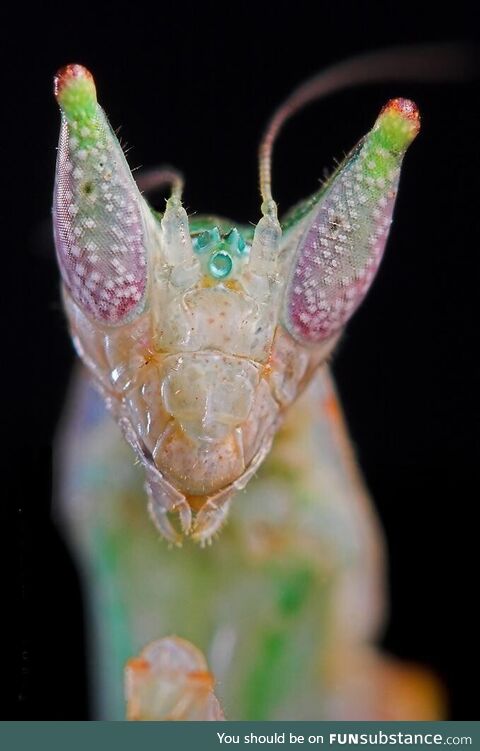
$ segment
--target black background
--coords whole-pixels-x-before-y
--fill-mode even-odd
[[[128,153],[131,166],[172,163],[187,176],[186,209],[223,214],[241,222],[259,220],[256,153],[259,138],[270,112],[295,85],[324,66],[358,52],[397,43],[473,38],[475,22],[466,5],[455,3],[445,10],[403,3],[322,3],[220,4],[160,2],[149,10],[145,4],[64,4],[1,10],[2,88],[2,238],[3,456],[7,461],[2,477],[5,507],[12,513],[3,533],[5,624],[16,621],[1,646],[13,665],[1,677],[8,701],[1,704],[2,719],[83,719],[88,717],[81,593],[74,568],[64,544],[50,521],[51,443],[74,359],[60,307],[49,220],[59,116],[52,95],[52,76],[60,65],[80,61],[94,72],[101,101],[114,127],[121,125],[122,139],[135,147]],[[474,356],[477,345],[479,222],[479,146],[478,89],[472,84],[424,85],[410,84],[376,85],[341,93],[314,105],[289,124],[278,143],[274,165],[274,192],[282,210],[314,189],[323,173],[369,129],[379,109],[390,96],[411,96],[421,108],[423,129],[405,161],[395,221],[386,256],[370,295],[348,329],[334,365],[357,452],[387,535],[390,560],[391,616],[383,642],[387,651],[432,666],[448,687],[451,719],[478,719],[475,657],[478,639],[474,615],[478,601],[477,531],[473,520],[478,501]]]

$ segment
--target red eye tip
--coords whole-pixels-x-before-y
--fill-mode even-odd
[[[67,87],[73,83],[82,81],[86,83],[91,84],[94,88],[94,83],[93,76],[87,68],[79,64],[69,64],[59,69],[54,78],[54,95],[58,98]]]
[[[420,114],[417,105],[411,100],[403,98],[396,98],[389,100],[382,110],[381,114],[388,113],[394,114],[394,113],[399,115],[412,123],[420,124]]]

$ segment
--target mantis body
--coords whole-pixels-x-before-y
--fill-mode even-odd
[[[110,717],[121,715],[121,672],[125,661],[154,639],[174,633],[205,650],[218,683],[227,717],[260,719],[334,717],[431,718],[439,711],[434,685],[423,673],[383,661],[369,645],[382,622],[382,546],[376,522],[353,458],[327,366],[347,322],[366,295],[381,260],[390,227],[403,156],[420,129],[419,113],[413,101],[397,98],[387,102],[369,131],[320,190],[279,220],[271,189],[270,163],[274,138],[287,118],[307,102],[349,78],[342,66],[300,88],[273,117],[260,148],[261,217],[254,229],[223,218],[188,217],[182,203],[182,180],[174,170],[156,176],[172,186],[163,214],[153,211],[137,188],[120,147],[97,100],[92,75],[80,65],[69,65],[56,75],[55,92],[62,114],[53,210],[55,237],[66,311],[74,343],[104,404],[80,380],[63,451],[63,510],[91,583],[99,648],[97,686],[102,715]],[[129,666],[130,715],[137,718],[200,717],[196,698],[182,703],[141,687],[156,685],[145,656]],[[366,57],[359,67],[359,80],[375,77],[375,62]],[[176,548],[189,539],[200,544],[169,551],[159,543],[157,531]],[[118,428],[104,418],[105,406],[124,434],[126,445],[119,443]],[[186,644],[174,640],[167,645],[180,660]],[[151,524],[141,507],[143,477]],[[210,695],[211,683],[207,680],[198,696]],[[233,501],[233,518],[222,530]]]

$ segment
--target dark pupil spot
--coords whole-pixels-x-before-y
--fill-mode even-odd
[[[86,195],[90,195],[91,194],[93,190],[93,186],[91,182],[87,182],[84,186],[84,191]]]

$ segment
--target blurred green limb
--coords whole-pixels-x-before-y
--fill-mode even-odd
[[[291,411],[263,468],[239,497],[223,533],[204,550],[192,542],[171,550],[151,525],[143,500],[142,477],[117,429],[83,375],[77,374],[58,438],[57,453],[59,471],[56,512],[73,549],[86,588],[92,653],[91,668],[96,719],[113,720],[125,717],[124,670],[150,643],[173,637],[185,645],[190,659],[199,660],[200,649],[216,682],[215,693],[227,719],[381,719],[434,719],[442,713],[436,683],[424,670],[401,665],[381,655],[373,645],[384,623],[384,549],[379,525],[356,467],[328,369],[323,368]],[[213,683],[205,683],[200,706],[196,694],[186,693],[181,706],[189,716],[220,710],[210,697]],[[163,672],[158,679],[171,688],[156,719],[165,719],[165,706],[171,706],[179,684],[167,682]]]

